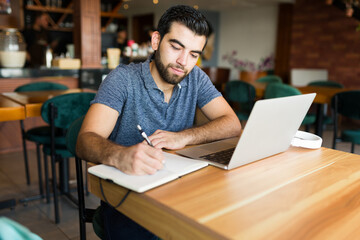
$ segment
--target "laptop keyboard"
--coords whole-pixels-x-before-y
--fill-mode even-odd
[[[226,165],[229,163],[235,149],[236,148],[232,148],[228,149],[213,153],[207,155],[201,156],[199,157],[210,161],[211,161]]]

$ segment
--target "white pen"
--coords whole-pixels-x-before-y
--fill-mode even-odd
[[[150,140],[147,135],[142,129],[140,125],[137,125],[138,130],[140,131],[141,135],[146,141],[149,145],[153,147],[153,146]]]
[[[145,139],[148,144],[149,145],[153,147],[154,147],[147,135],[142,129],[140,125],[137,125],[137,127],[139,131],[140,132],[142,137]],[[164,165],[165,167],[165,160],[162,161],[162,162]]]

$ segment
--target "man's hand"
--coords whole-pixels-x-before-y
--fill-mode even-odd
[[[136,175],[141,175],[152,174],[156,173],[159,169],[163,168],[164,157],[161,149],[151,147],[144,142],[128,147],[123,147],[118,153],[111,157],[113,165],[114,166],[119,169],[123,172],[127,174]]]
[[[187,144],[186,136],[180,132],[172,132],[161,130],[156,130],[149,138],[152,143],[154,147],[158,148],[175,149],[179,149],[184,148]]]

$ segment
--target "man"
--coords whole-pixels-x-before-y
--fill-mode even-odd
[[[208,26],[205,18],[199,11],[187,6],[176,6],[167,10],[159,21],[158,28],[153,34],[151,41],[152,47],[155,51],[154,58],[140,64],[121,65],[111,72],[101,85],[97,95],[86,116],[79,134],[77,145],[77,155],[83,159],[97,163],[101,163],[113,166],[128,174],[153,174],[164,166],[164,158],[161,149],[179,149],[190,144],[197,144],[240,135],[241,126],[240,122],[231,108],[213,85],[205,73],[198,68],[194,67],[206,44],[208,33]],[[109,239],[122,237],[138,239],[153,238],[152,234],[106,204],[102,202],[105,231]],[[210,121],[202,126],[192,127],[197,105]],[[154,147],[148,146],[137,130],[138,123],[148,135]]]
[[[126,28],[125,28],[122,26],[121,25],[118,29],[116,43],[117,41],[117,46],[121,51],[121,55],[125,55],[123,53],[125,48],[127,45],[128,38],[127,37],[127,32]]]

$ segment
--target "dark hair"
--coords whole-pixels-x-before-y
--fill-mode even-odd
[[[170,28],[173,22],[177,22],[183,24],[195,33],[196,35],[205,36],[208,38],[209,32],[209,27],[206,19],[204,15],[200,12],[192,7],[184,5],[178,5],[170,8],[163,14],[158,23],[157,31],[160,33],[161,38],[170,31]]]

